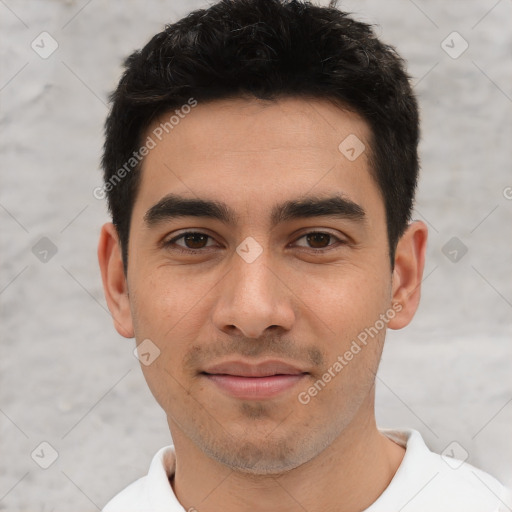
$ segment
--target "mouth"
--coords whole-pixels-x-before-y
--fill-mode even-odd
[[[255,400],[261,400],[275,397],[291,389],[306,377],[310,373],[297,367],[281,361],[267,361],[257,364],[250,364],[240,361],[231,361],[212,366],[201,372],[201,375],[214,385],[222,392],[238,399]]]

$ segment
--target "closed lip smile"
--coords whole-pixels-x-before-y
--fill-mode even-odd
[[[239,399],[259,400],[272,398],[293,387],[306,376],[308,372],[288,363],[278,360],[268,360],[253,364],[238,360],[222,362],[208,367],[200,373],[224,393]]]

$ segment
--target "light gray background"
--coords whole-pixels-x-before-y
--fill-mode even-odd
[[[113,328],[103,295],[96,255],[97,240],[102,223],[108,220],[105,202],[94,198],[91,191],[102,182],[99,165],[107,98],[120,76],[122,59],[169,23],[206,3],[200,1],[0,0],[1,40],[0,96],[1,106],[1,173],[0,194],[1,252],[0,511],[96,511],[128,483],[145,474],[154,452],[171,442],[164,415],[149,392],[133,353],[134,341],[120,337]],[[360,19],[378,24],[378,35],[395,46],[407,60],[422,109],[422,172],[414,217],[427,221],[430,231],[421,306],[412,324],[401,331],[389,331],[378,380],[377,415],[380,426],[418,428],[432,449],[441,452],[454,440],[468,452],[469,462],[493,474],[509,486],[512,482],[512,343],[512,253],[511,240],[512,196],[511,153],[512,128],[511,1],[351,1],[340,5]],[[30,456],[43,440],[51,444],[59,455],[55,463],[44,471]],[[42,31],[48,31],[60,46],[49,58],[43,60],[30,46]],[[470,44],[460,58],[452,59],[440,45],[455,30]],[[38,259],[31,248],[44,236],[56,245],[57,253],[45,263]],[[455,264],[441,250],[455,236],[469,249]],[[34,458],[46,462],[52,451],[43,447]]]

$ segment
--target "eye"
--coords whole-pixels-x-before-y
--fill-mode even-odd
[[[313,231],[303,235],[297,239],[295,243],[299,240],[305,238],[308,246],[300,245],[299,243],[299,247],[304,247],[312,249],[316,252],[320,252],[325,249],[329,250],[331,248],[335,246],[341,245],[347,243],[341,239],[330,233],[326,232]],[[329,244],[330,239],[334,239],[338,242],[334,244]]]
[[[205,233],[196,231],[189,231],[163,242],[163,246],[186,254],[197,254],[207,248],[213,245],[207,245],[208,239],[214,239]],[[309,249],[315,252],[322,252],[346,243],[345,241],[330,233],[317,231],[311,231],[296,239],[295,245]],[[307,245],[301,245],[296,242],[305,238]],[[329,243],[333,238],[337,243]],[[177,243],[182,240],[184,245]]]
[[[167,241],[164,241],[164,246],[169,247],[174,250],[175,249],[181,252],[192,254],[196,254],[200,250],[208,246],[206,244],[207,240],[213,238],[205,233],[199,232],[190,231],[181,234]],[[184,246],[176,243],[177,241],[183,239],[183,241],[186,245]]]

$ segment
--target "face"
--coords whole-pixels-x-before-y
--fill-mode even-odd
[[[399,313],[392,306],[392,274],[389,261],[384,203],[369,170],[369,128],[361,118],[323,101],[288,98],[273,103],[256,100],[231,99],[198,105],[158,142],[145,158],[131,224],[127,281],[129,312],[115,322],[121,332],[134,334],[138,344],[150,339],[151,364],[141,366],[151,391],[167,415],[172,436],[186,438],[208,456],[234,469],[261,474],[288,470],[311,460],[351,427],[364,424],[373,414],[373,386],[388,320]],[[186,200],[215,202],[214,206],[196,203],[186,210]],[[164,116],[148,129],[149,134],[170,116]],[[367,148],[354,159],[363,146]]]

